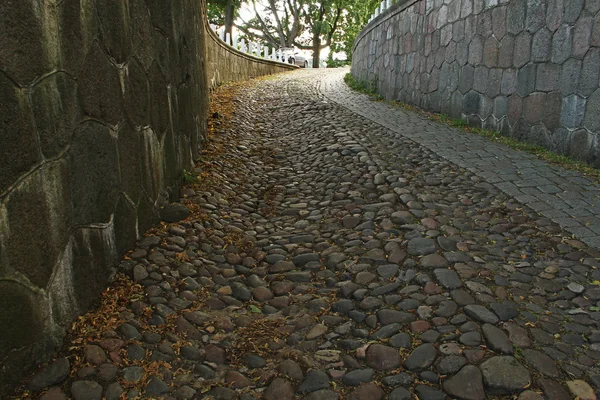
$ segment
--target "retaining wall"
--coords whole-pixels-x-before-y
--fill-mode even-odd
[[[386,99],[402,101],[433,111],[467,119],[471,125],[497,130],[521,140],[538,144],[561,154],[568,154],[600,167],[600,0],[401,0],[366,26],[357,38],[354,48],[352,73],[355,78],[375,88]]]
[[[74,317],[89,308],[105,287],[114,271],[114,265],[145,231],[158,221],[158,208],[176,194],[183,168],[190,168],[203,143],[206,127],[209,89],[216,84],[289,69],[286,65],[259,59],[237,52],[216,41],[205,20],[203,3],[199,0],[127,0],[64,0],[60,1],[2,0],[0,4],[0,220],[0,395],[35,363],[47,360],[58,348]]]
[[[244,80],[266,75],[293,70],[298,68],[297,66],[290,64],[283,63],[251,55],[238,50],[222,41],[212,29],[207,24],[206,28],[207,34],[206,48],[207,54],[207,74],[209,87],[212,89],[224,83]]]

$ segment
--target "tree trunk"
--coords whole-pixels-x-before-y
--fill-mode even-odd
[[[321,39],[321,37],[319,33],[315,32],[313,35],[313,62],[312,64],[313,68],[319,68],[320,64]]]
[[[225,30],[225,37],[228,32],[230,35],[230,37],[233,37],[232,30],[234,22],[235,10],[234,0],[229,0],[227,3],[225,11],[225,18],[224,22]]]

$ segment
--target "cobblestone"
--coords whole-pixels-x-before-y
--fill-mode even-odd
[[[98,340],[74,338],[70,356],[41,369],[29,384],[36,395],[78,398],[253,399],[401,399],[488,398],[502,394],[531,400],[543,392],[550,398],[592,398],[600,380],[598,334],[600,329],[599,252],[593,245],[599,241],[597,221],[586,228],[582,237],[574,238],[568,229],[585,226],[568,213],[569,201],[580,201],[579,208],[599,207],[597,186],[582,176],[425,119],[419,115],[350,91],[342,81],[345,70],[305,70],[253,82],[234,96],[235,111],[230,124],[217,129],[212,139],[223,153],[205,173],[220,184],[187,186],[183,202],[193,211],[190,217],[154,232],[156,239],[141,239],[119,269],[134,279],[142,293],[122,300],[115,329],[103,329]],[[525,205],[514,198],[519,196],[528,196]]]

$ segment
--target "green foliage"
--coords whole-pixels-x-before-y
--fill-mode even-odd
[[[184,170],[183,173],[183,180],[185,184],[196,184],[199,182],[198,177],[191,172],[186,170]]]
[[[358,92],[369,95],[376,100],[381,100],[382,98],[375,90],[376,84],[368,85],[368,86],[362,82],[357,81],[352,75],[351,73],[347,73],[344,77],[345,83],[352,89]]]
[[[345,0],[343,19],[340,29],[334,33],[331,45],[331,52],[334,53],[342,52],[346,54],[348,60],[351,61],[352,55],[352,49],[356,38],[362,29],[368,22],[369,18],[380,4],[380,0]]]
[[[351,62],[347,60],[336,60],[332,59],[331,54],[330,52],[330,55],[328,59],[327,60],[327,68],[336,68],[343,67],[347,66],[351,64]]]

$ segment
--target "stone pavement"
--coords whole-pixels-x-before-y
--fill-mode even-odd
[[[229,124],[224,116],[213,122],[217,129],[211,145],[220,151],[204,155],[202,184],[181,189],[192,215],[142,239],[120,266],[138,284],[127,289],[116,285],[104,297],[110,304],[102,324],[86,325],[87,317],[77,322],[62,357],[24,383],[35,398],[91,400],[128,398],[314,400],[483,399],[487,398],[550,399],[596,399],[600,385],[600,289],[599,250],[571,237],[564,226],[594,245],[596,224],[586,225],[584,210],[595,214],[595,186],[578,175],[437,124],[346,90],[340,71],[303,70],[257,81],[234,96],[235,112]]]
[[[384,103],[370,101],[368,96],[359,94],[349,89],[343,81],[343,76],[350,70],[338,70],[328,74],[321,82],[321,92],[328,98],[364,117],[376,122],[389,129],[391,136],[401,135],[410,138],[452,162],[470,171],[530,208],[551,220],[589,245],[600,248],[600,186],[578,172],[566,170],[562,167],[549,164],[532,155],[509,149],[505,146],[491,142],[483,137],[463,132],[425,119],[418,115]]]

